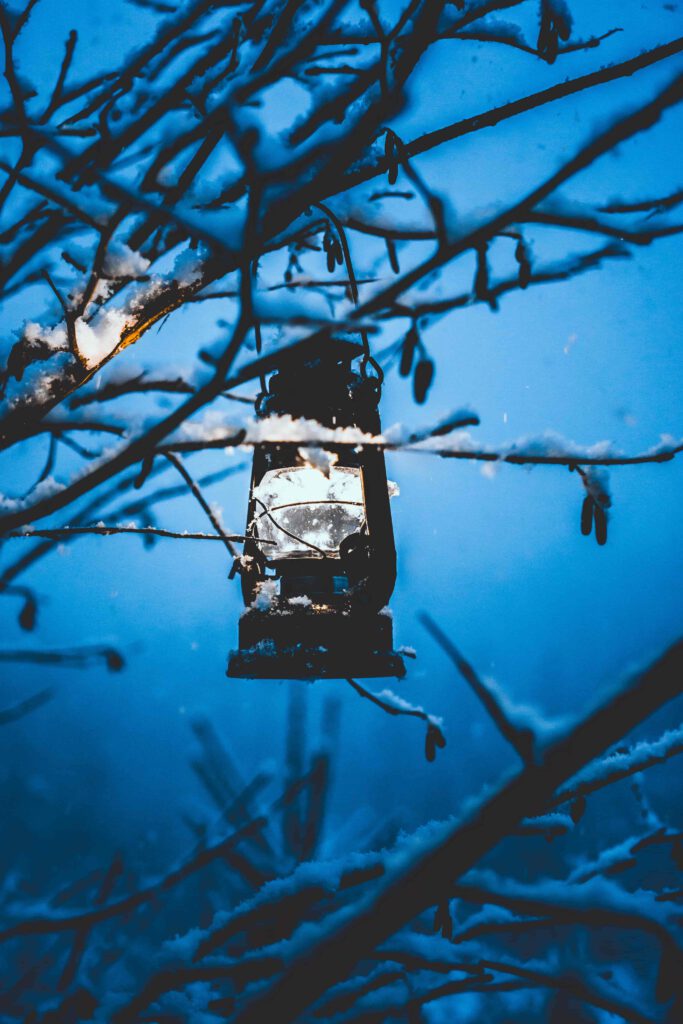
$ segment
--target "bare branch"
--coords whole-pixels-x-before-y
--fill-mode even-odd
[[[42,706],[53,698],[54,692],[50,689],[45,689],[40,691],[28,698],[9,706],[0,709],[0,726],[6,725],[14,722],[30,714],[35,710]]]
[[[554,792],[564,781],[663,704],[683,693],[683,640],[668,650],[663,656],[544,749],[537,764],[518,773],[470,811],[448,833],[416,851],[410,862],[387,872],[374,897],[351,915],[326,924],[326,934],[306,943],[287,968],[284,976],[255,996],[235,1013],[234,1024],[259,1024],[274,1011],[282,1024],[288,1024],[336,982],[347,976],[358,960],[405,925],[426,907],[438,903],[445,888],[455,882],[524,817],[547,806]],[[126,1017],[113,1017],[116,1024]]]
[[[227,542],[225,541],[242,542],[248,538],[242,535],[210,534],[184,531],[180,532],[149,526],[140,527],[130,525],[108,524],[101,523],[89,526],[66,526],[58,528],[41,530],[32,528],[19,532],[9,534],[8,538],[20,538],[29,539],[33,537],[47,538],[58,540],[81,535],[94,535],[107,536],[119,534],[128,534],[186,540],[205,540]],[[269,541],[265,543],[275,543]]]
[[[421,708],[416,707],[386,689],[378,694],[368,690],[353,679],[348,678],[346,680],[361,697],[367,699],[388,714],[394,716],[404,715],[419,718],[427,723],[425,746],[427,761],[434,761],[437,747],[442,748],[446,746],[446,740],[441,728],[441,720],[435,716],[428,713]]]
[[[118,672],[123,668],[125,663],[123,657],[116,648],[102,645],[95,645],[76,648],[67,648],[56,650],[0,650],[0,662],[57,665],[68,667],[87,667],[94,662],[103,661],[111,672]]]
[[[428,614],[422,612],[419,616],[420,622],[444,651],[481,702],[501,734],[512,746],[525,764],[533,763],[535,738],[532,730],[515,725],[510,719],[504,707],[494,691],[481,680],[473,668],[464,658],[452,642]]]
[[[237,557],[237,552],[232,543],[233,539],[238,539],[227,535],[224,530],[217,513],[206,500],[198,484],[192,477],[184,465],[180,457],[169,452],[164,453],[168,460],[180,474],[186,482],[190,491],[205,513],[223,541],[228,551],[233,558]],[[240,540],[245,539],[240,536]]]
[[[580,800],[605,787],[653,767],[664,763],[671,758],[683,753],[683,725],[677,729],[669,730],[655,741],[642,741],[625,751],[618,751],[609,755],[589,768],[566,786],[562,787],[554,797],[552,806],[557,806],[570,801]]]

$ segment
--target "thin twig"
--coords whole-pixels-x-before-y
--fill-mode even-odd
[[[21,538],[28,539],[35,537],[54,539],[63,539],[67,537],[90,534],[95,535],[108,536],[118,534],[128,534],[186,540],[231,541],[242,542],[248,539],[244,535],[210,534],[184,531],[180,532],[152,526],[130,526],[111,524],[98,524],[89,526],[67,526],[51,529],[41,529],[27,528],[22,531],[7,534],[8,538]],[[275,543],[269,540],[262,543]]]
[[[119,672],[124,666],[124,661],[119,651],[112,647],[101,645],[78,647],[55,650],[0,650],[0,662],[23,663],[86,667],[94,661],[103,660],[110,671]]]
[[[512,722],[494,691],[482,681],[469,662],[465,659],[451,640],[427,613],[420,613],[418,617],[424,627],[444,651],[481,702],[501,734],[513,747],[524,763],[533,762],[535,737],[531,729],[517,726]]]
[[[30,714],[51,700],[54,695],[54,691],[50,689],[45,689],[38,692],[30,697],[9,706],[0,709],[0,726],[6,725],[16,721]]]
[[[176,469],[186,482],[192,494],[204,511],[221,538],[228,551],[235,559],[237,552],[232,543],[233,538],[226,533],[217,514],[204,497],[202,491],[185,466],[179,456],[166,451],[165,455],[168,460]]]
[[[368,700],[392,716],[407,716],[416,717],[424,721],[427,725],[425,748],[427,760],[434,761],[437,746],[442,749],[446,744],[446,740],[441,727],[441,720],[419,708],[412,706],[408,702],[388,691],[383,691],[379,694],[373,693],[351,678],[345,679],[360,696]]]

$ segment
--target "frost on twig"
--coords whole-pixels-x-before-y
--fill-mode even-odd
[[[15,533],[7,534],[11,538],[31,538],[64,539],[76,536],[93,535],[103,536],[122,535],[139,535],[145,538],[156,537],[183,540],[205,540],[226,542],[226,540],[238,542],[246,540],[243,535],[234,535],[210,534],[185,530],[180,532],[173,531],[150,525],[140,526],[134,523],[107,524],[102,521],[95,524],[84,526],[66,526],[49,529],[40,529],[31,527]]]
[[[427,728],[425,739],[425,754],[428,761],[434,761],[436,754],[436,749],[445,747],[446,739],[442,730],[442,719],[427,712],[421,707],[415,706],[390,690],[385,689],[378,693],[371,692],[350,677],[347,681],[361,697],[367,699],[387,713],[393,716],[405,715],[419,718],[426,722]]]
[[[656,740],[643,740],[624,750],[618,750],[584,768],[576,777],[558,791],[554,800],[555,805],[572,801],[583,800],[588,795],[623,779],[665,762],[669,759],[683,753],[683,725],[676,729],[668,730]]]

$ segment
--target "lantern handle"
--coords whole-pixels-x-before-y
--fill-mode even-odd
[[[378,389],[382,385],[384,378],[384,371],[376,359],[367,352],[363,357],[360,364],[360,372],[364,380],[368,380],[372,379],[376,380]],[[373,374],[368,373],[369,366],[374,370]]]
[[[262,377],[262,389],[256,397],[254,404],[255,413],[258,418],[262,418],[264,414],[263,403],[268,397],[268,392],[265,386],[265,381]]]

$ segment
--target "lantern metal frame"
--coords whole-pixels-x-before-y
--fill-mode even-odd
[[[239,570],[246,609],[239,621],[239,650],[231,652],[227,674],[232,677],[263,678],[330,678],[403,676],[406,670],[400,654],[393,650],[393,622],[387,605],[396,581],[396,555],[384,455],[381,445],[313,442],[334,458],[334,470],[352,469],[360,478],[364,514],[361,528],[345,538],[333,555],[294,537],[316,551],[309,555],[270,555],[267,544],[258,536],[256,525],[269,509],[260,509],[256,491],[269,471],[296,469],[307,465],[301,441],[262,442],[255,445],[244,547]],[[269,379],[266,392],[257,401],[257,415],[262,418],[279,415],[309,420],[332,429],[349,427],[374,437],[380,433],[379,403],[381,378],[368,372],[368,362],[362,346],[351,340],[332,338],[316,356],[283,364]],[[279,595],[269,593],[268,583],[279,583]],[[277,529],[285,529],[269,516]],[[267,601],[258,598],[268,592]]]

